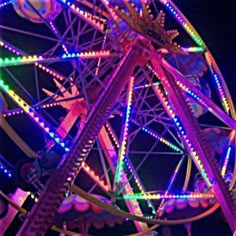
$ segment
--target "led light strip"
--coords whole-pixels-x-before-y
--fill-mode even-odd
[[[203,52],[205,49],[201,47],[181,47],[182,50],[186,52]]]
[[[211,199],[215,198],[215,195],[211,193],[200,193],[182,194],[158,194],[146,193],[142,194],[138,193],[138,194],[129,195],[125,195],[123,196],[125,200],[133,199],[140,200],[145,200],[149,199],[152,200],[169,199]]]
[[[100,57],[105,58],[103,57],[108,57],[111,55],[110,52],[111,51],[105,50],[101,51],[96,51],[82,52],[80,53],[76,52],[72,53],[64,54],[62,56],[47,58],[45,58],[41,56],[35,55],[23,56],[13,57],[9,58],[9,57],[4,58],[0,58],[0,67],[13,66],[25,64],[29,64],[39,62],[49,62],[61,60],[65,60],[78,58],[83,59],[90,59]]]
[[[51,29],[54,33],[54,34],[60,38],[59,32],[58,31],[56,27],[51,20],[49,23],[49,25]],[[65,42],[61,42],[62,45],[61,45],[65,53],[68,54],[69,52],[65,44],[63,43]]]
[[[0,87],[24,110],[28,116],[36,122],[43,130],[45,132],[68,153],[69,149],[61,139],[50,127],[43,119],[43,118],[39,116],[36,112],[32,110],[30,106],[21,98],[11,89],[10,89],[8,85],[6,85],[4,81],[0,78]]]
[[[188,88],[181,83],[182,82],[177,81],[177,85],[186,92],[186,93],[192,97],[204,106],[206,106],[206,105],[203,100]],[[230,145],[227,150],[227,151],[224,163],[221,171],[221,175],[224,176],[225,174],[228,163],[231,150],[231,149]],[[223,105],[225,108],[228,106],[227,103],[226,97],[224,101],[226,103]],[[223,93],[222,89],[221,90]],[[229,107],[228,108],[229,110]]]
[[[57,72],[47,67],[42,65],[43,64],[35,63],[35,67],[36,66],[40,69],[44,71],[57,79],[61,81],[65,80],[65,77],[61,75]],[[0,41],[0,46],[1,46],[13,53],[17,55],[22,55],[23,53],[15,47],[14,47],[8,43],[4,42],[1,39]],[[69,80],[73,80],[73,78],[69,78]]]
[[[221,174],[223,178],[224,177],[226,172],[228,163],[229,161],[232,148],[230,145],[227,149],[227,150],[223,166],[221,170]]]
[[[84,162],[83,161],[82,167],[84,171],[88,174],[89,174],[89,175],[101,188],[107,192],[110,190],[109,186],[106,184],[105,183],[100,177],[100,176],[96,174],[94,170]]]
[[[138,90],[139,89],[152,87],[152,85],[150,84],[146,84],[144,85],[135,86],[134,89],[134,90]],[[162,83],[158,82],[153,83],[154,86],[158,86]]]
[[[227,92],[227,87],[224,83],[222,76],[221,77],[220,72],[209,51],[208,51],[204,54],[208,65],[211,73],[215,82],[217,88],[218,94],[219,94],[222,105],[226,112],[229,114],[230,108],[229,104],[231,99],[229,93],[227,97],[226,90]],[[216,73],[216,70],[218,70],[218,73]],[[233,114],[231,114],[234,118],[235,118]],[[232,108],[231,106],[232,110],[235,110]]]
[[[198,46],[202,48],[206,48],[206,47],[203,41],[194,28],[190,23],[180,11],[177,7],[172,1],[168,0],[159,0],[167,9],[180,24],[185,30],[192,38],[197,44]]]
[[[216,85],[217,89],[218,92],[220,97],[221,103],[226,112],[229,114],[230,109],[229,106],[226,96],[226,94],[224,92],[223,87],[220,81],[220,79],[217,73],[216,74],[213,68],[212,69],[213,63],[211,57],[208,51],[207,53],[206,51],[205,56],[206,60],[210,69],[211,73]]]
[[[0,3],[0,8],[4,7],[10,4],[11,4],[11,0],[7,1]]]
[[[229,109],[229,104],[228,104],[226,96],[223,90],[222,86],[220,82],[219,76],[215,73],[214,72],[213,77],[217,87],[217,89],[220,95],[222,105],[227,113],[229,114],[230,108]]]
[[[60,102],[55,102],[46,104],[39,106],[31,106],[30,109],[33,110],[43,109],[57,106],[60,106],[61,103],[64,102],[64,101]],[[4,113],[3,112],[3,117],[8,117],[16,115],[19,115],[24,113],[24,110],[20,108],[12,110],[11,110]]]
[[[175,169],[170,180],[168,185],[164,194],[165,195],[169,194],[170,189],[171,189],[174,182],[176,178],[182,164],[184,160],[184,156],[183,156],[178,163],[178,164]],[[158,215],[163,206],[164,202],[164,200],[163,198],[158,208],[156,214],[157,212],[157,216]]]
[[[189,89],[189,88],[184,85],[179,81],[177,80],[176,82],[179,87],[183,90],[190,96],[195,100],[197,101],[204,106],[206,106],[205,102],[195,93]]]
[[[20,55],[20,51],[10,45],[9,44],[2,41],[0,41],[0,46],[3,47],[9,51],[17,55]]]
[[[0,162],[0,171],[6,175],[7,177],[12,178],[12,171],[7,168]]]
[[[108,123],[106,124],[105,125],[106,129],[108,133],[112,139],[117,149],[118,147],[118,150],[120,146],[118,142],[117,138],[114,133],[114,132]]]
[[[133,91],[134,79],[134,77],[131,77],[130,82],[128,88],[128,92],[127,101],[126,105],[127,105],[126,109],[125,120],[123,128],[121,146],[119,150],[118,160],[117,163],[117,167],[115,177],[115,186],[117,187],[119,184],[121,180],[121,176],[123,167],[123,164],[126,152],[126,143],[128,135],[129,120],[131,111],[131,107]]]
[[[106,20],[101,18],[97,16],[92,15],[92,14],[81,9],[74,4],[73,5],[71,1],[63,0],[59,0],[59,1],[67,6],[72,12],[80,17],[84,20],[91,24],[97,29],[102,32],[104,32],[105,26],[105,22]]]
[[[144,192],[144,187],[141,182],[138,176],[134,171],[135,170],[132,164],[128,158],[124,158],[124,161],[128,169],[132,175],[134,179],[135,183],[138,188],[141,194],[142,192],[142,195],[145,191]],[[156,211],[153,205],[150,200],[147,200],[147,206],[152,209],[152,214],[155,215],[156,213]],[[149,217],[152,218],[152,216]]]
[[[55,71],[47,67],[42,65],[43,64],[35,63],[35,67],[36,66],[40,69],[44,71],[52,76],[57,79],[61,81],[65,80],[66,78],[63,76],[59,74]],[[72,81],[74,79],[71,77],[68,79]]]
[[[173,150],[177,152],[182,153],[182,150],[175,145],[170,142],[166,139],[162,137],[153,131],[150,130],[150,129],[143,127],[142,130],[158,140]]]

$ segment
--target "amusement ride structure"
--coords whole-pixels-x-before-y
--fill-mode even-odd
[[[21,219],[17,235],[22,236],[46,235],[49,229],[68,235],[90,235],[92,226],[101,232],[105,226],[114,227],[118,224],[132,226],[129,234],[142,235],[154,235],[154,230],[160,225],[185,224],[188,235],[191,235],[191,222],[201,219],[213,213],[220,207],[232,233],[236,231],[235,181],[236,177],[235,147],[236,143],[236,117],[235,108],[225,81],[211,53],[202,39],[187,19],[171,0],[69,0],[7,0],[0,3],[1,20],[0,25],[0,122],[1,130],[0,163],[1,178],[0,187],[0,220],[1,235],[5,235],[17,217]]]

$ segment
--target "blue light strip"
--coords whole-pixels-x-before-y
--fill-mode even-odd
[[[12,178],[12,172],[7,168],[0,162],[0,169],[1,173],[5,174],[8,178]]]
[[[4,7],[10,4],[11,4],[11,0],[3,2],[0,4],[0,8]]]
[[[170,142],[166,139],[162,137],[153,131],[145,127],[143,127],[142,130],[158,140],[173,150],[179,153],[182,153],[182,150],[175,145]]]

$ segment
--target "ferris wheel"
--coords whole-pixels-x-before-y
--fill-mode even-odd
[[[185,224],[190,236],[189,223],[207,216],[220,207],[232,232],[236,231],[235,176],[236,113],[228,88],[214,58],[205,43],[191,24],[173,2],[169,0],[149,1],[77,0],[72,1],[62,0],[13,0],[0,3],[1,20],[0,83],[0,124],[5,140],[1,144],[0,166],[2,173],[17,190],[8,195],[8,186],[1,185],[0,214],[4,234],[11,225],[17,213],[22,212],[22,222],[16,235],[45,235],[49,229],[68,234],[91,234],[90,225],[102,231],[104,227],[131,226],[128,234],[145,235],[152,235],[154,229],[160,225]],[[30,199],[32,208],[27,212],[22,205]]]

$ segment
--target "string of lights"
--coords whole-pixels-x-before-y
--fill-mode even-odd
[[[80,58],[81,59],[89,59],[101,57],[100,58],[108,57],[111,55],[110,51],[106,50],[102,50],[104,51],[97,51],[79,52],[67,53],[60,55],[62,56],[57,56],[49,58],[50,57],[46,58],[45,57],[38,55],[30,55],[26,56],[10,57],[0,58],[0,67],[15,66],[19,65],[36,63],[41,62],[45,62],[43,63],[50,62],[64,60]]]

